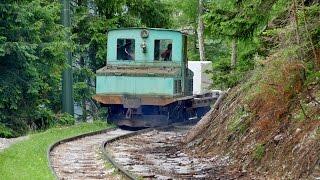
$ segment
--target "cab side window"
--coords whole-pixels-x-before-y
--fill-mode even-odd
[[[134,60],[135,58],[135,40],[133,39],[117,39],[117,60]]]
[[[163,39],[161,40],[155,40],[154,51],[154,60],[157,61],[172,61],[172,49],[173,45],[172,44],[172,40],[168,39]]]

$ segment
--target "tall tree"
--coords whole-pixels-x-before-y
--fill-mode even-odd
[[[262,29],[263,26],[265,26],[266,18],[268,17],[266,11],[272,7],[276,0],[268,0],[264,1],[256,0],[229,0],[223,1],[219,0],[217,1],[211,1],[209,7],[209,12],[205,16],[206,22],[210,31],[213,36],[218,36],[231,41],[231,66],[235,67],[237,60],[237,44],[239,40],[243,40],[253,37],[254,33]]]
[[[198,38],[199,47],[200,61],[204,61],[206,60],[205,55],[204,37],[204,27],[203,16],[202,18],[204,6],[203,0],[199,0],[198,7]]]
[[[62,70],[65,65],[64,50],[68,46],[64,40],[63,29],[60,23],[60,7],[58,2],[34,0],[33,1],[25,0],[17,1],[9,0],[0,4],[0,87],[0,136],[15,136],[25,133],[30,128],[45,128],[54,122],[53,113],[59,110],[61,106],[60,99]],[[6,135],[1,132],[1,126],[7,128]]]
[[[209,40],[205,42],[205,38],[207,33],[206,31],[204,19],[203,15],[207,14],[206,13],[206,9],[207,5],[210,1],[206,0],[187,0],[189,1],[181,0],[174,1],[170,0],[165,0],[171,4],[173,10],[173,14],[172,18],[174,22],[173,24],[173,28],[180,29],[188,34],[188,58],[191,60],[207,60],[209,54],[210,58],[208,60],[214,59],[221,49],[222,48],[217,48],[217,41],[215,42]]]

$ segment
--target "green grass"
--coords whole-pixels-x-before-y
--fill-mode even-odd
[[[84,123],[72,126],[60,128],[53,128],[41,133],[37,133],[29,135],[29,139],[26,140],[13,145],[9,148],[0,153],[0,179],[9,180],[24,180],[33,179],[31,180],[40,179],[42,180],[47,179],[55,179],[49,167],[48,166],[47,151],[50,145],[59,140],[65,138],[85,133],[99,130],[104,129],[111,126],[105,123],[101,122],[96,122],[94,123]]]
[[[247,112],[242,108],[238,107],[232,117],[230,121],[229,122],[227,127],[229,131],[234,132],[240,132],[240,134],[242,134],[247,130],[248,126],[248,122],[247,117],[249,116],[248,112]]]
[[[257,143],[259,144],[256,144],[253,154],[254,159],[258,160],[259,161],[264,157],[265,153],[265,146],[263,144]]]

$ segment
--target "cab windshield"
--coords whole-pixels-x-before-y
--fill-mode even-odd
[[[133,39],[117,39],[117,60],[134,60],[135,58],[135,40]]]
[[[168,39],[164,39],[160,40],[155,40],[154,56],[154,60],[157,61],[172,61],[172,40]]]

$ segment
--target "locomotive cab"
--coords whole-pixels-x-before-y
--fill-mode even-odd
[[[179,31],[162,29],[140,28],[129,28],[125,29],[117,29],[108,31],[107,56],[106,66],[100,69],[96,73],[96,94],[93,98],[108,108],[108,120],[113,122],[120,126],[143,127],[149,127],[160,126],[179,121],[184,121],[195,115],[189,115],[192,110],[193,103],[192,86],[192,81],[193,73],[187,67],[187,36]]]

